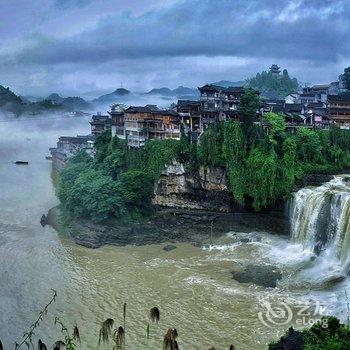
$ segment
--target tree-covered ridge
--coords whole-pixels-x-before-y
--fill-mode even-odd
[[[31,102],[25,98],[21,97],[17,95],[8,88],[3,87],[5,86],[0,85],[0,111],[11,113],[17,116],[25,114],[35,115],[40,114],[44,112],[72,111],[87,110],[92,106],[80,97],[72,97],[62,98],[58,95],[53,94],[49,96],[49,98],[39,101],[35,102]]]
[[[8,88],[3,87],[5,86],[0,85],[0,108],[4,111],[13,113],[17,115],[21,114],[23,110],[23,104],[21,98],[14,93]]]
[[[276,75],[269,71],[262,71],[261,73],[257,73],[255,77],[246,80],[246,86],[258,90],[261,94],[267,93],[276,92],[280,98],[283,98],[297,89],[299,85],[297,79],[289,76],[288,72],[285,68],[282,73],[283,74]]]

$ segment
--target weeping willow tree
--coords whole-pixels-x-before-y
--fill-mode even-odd
[[[256,148],[252,149],[247,159],[247,177],[249,178],[248,185],[248,191],[253,199],[253,206],[256,211],[268,205],[270,201],[274,199],[278,180],[278,159],[276,153],[272,147],[271,147],[269,151],[265,151],[261,146]]]
[[[223,153],[225,157],[225,162],[227,173],[228,185],[234,199],[237,202],[241,205],[244,205],[244,196],[246,192],[246,185],[245,176],[246,172],[245,165],[246,151],[242,128],[239,122],[229,122],[225,123],[223,144]]]
[[[294,187],[295,182],[297,175],[297,168],[296,160],[297,144],[293,138],[289,137],[284,141],[283,146],[283,157],[281,166],[283,179],[282,183],[283,185],[281,191],[284,195],[291,193]]]
[[[224,128],[222,123],[212,126],[208,127],[201,137],[200,142],[197,153],[198,153],[198,158],[200,163],[205,166],[211,166],[216,167],[224,165],[224,157],[222,148],[223,140],[223,130]]]

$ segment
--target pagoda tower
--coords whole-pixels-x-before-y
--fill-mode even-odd
[[[272,64],[270,68],[269,69],[269,70],[273,76],[277,76],[275,77],[279,76],[280,72],[280,67],[276,64]]]

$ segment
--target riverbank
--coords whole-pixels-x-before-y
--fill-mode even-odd
[[[98,248],[104,245],[115,245],[119,246],[132,245],[140,245],[187,242],[197,246],[211,244],[213,239],[220,237],[231,231],[242,232],[262,231],[280,235],[289,235],[289,221],[287,213],[287,203],[282,201],[262,212],[256,212],[237,207],[233,208],[230,212],[199,210],[191,208],[174,208],[162,206],[157,206],[152,216],[136,222],[127,224],[114,219],[102,224],[97,224],[88,219],[72,219],[62,211],[60,205],[50,209],[46,217],[45,223],[50,225],[59,233],[65,235],[78,244],[90,248]],[[334,176],[330,174],[306,174],[297,186],[298,189],[308,186],[319,186],[331,180]],[[349,173],[348,169],[343,172]]]
[[[70,219],[69,221],[58,206],[49,210],[45,223],[50,225],[58,232],[66,235],[76,243],[89,248],[98,248],[104,245],[116,245],[120,246],[131,245],[141,245],[184,242],[188,242],[196,246],[200,246],[211,243],[212,239],[222,236],[230,231],[241,232],[263,231],[277,234],[288,235],[288,224],[283,212],[254,213],[248,212],[224,213],[190,210],[160,209],[149,219],[129,224],[124,224],[119,221],[111,221],[106,224],[97,224],[85,219]]]

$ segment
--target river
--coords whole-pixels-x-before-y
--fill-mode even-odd
[[[181,349],[207,349],[211,346],[221,349],[227,349],[231,343],[241,350],[265,349],[268,342],[277,338],[292,324],[300,323],[300,307],[308,305],[311,312],[320,304],[329,313],[345,317],[346,305],[344,292],[348,285],[348,278],[336,283],[326,276],[336,273],[336,267],[325,261],[315,265],[315,260],[311,259],[312,252],[299,243],[292,243],[286,238],[271,235],[267,232],[229,233],[211,246],[204,249],[185,244],[177,244],[178,249],[166,253],[160,245],[137,247],[121,247],[107,246],[94,250],[82,247],[59,235],[50,226],[40,227],[40,216],[58,203],[51,180],[51,164],[45,157],[60,135],[87,134],[90,126],[85,118],[78,119],[41,117],[40,120],[0,120],[0,337],[6,350],[12,348],[15,341],[19,341],[51,296],[51,287],[58,291],[58,296],[36,333],[35,340],[40,337],[49,345],[61,337],[58,327],[53,324],[54,317],[59,316],[70,329],[77,323],[82,339],[81,349],[96,349],[100,324],[106,317],[115,319],[117,325],[122,324],[123,303],[127,302],[126,329],[126,343],[128,349],[161,349],[163,336],[169,327],[177,327]],[[277,266],[282,272],[283,277],[275,290],[248,283],[240,283],[232,279],[231,271],[247,264]],[[161,316],[159,324],[150,324],[150,340],[145,339],[148,320],[148,310],[154,306],[159,306]],[[291,319],[269,320],[266,311],[267,301],[274,309],[286,307],[286,317]],[[16,160],[29,160],[29,166],[12,164]],[[313,317],[317,318],[324,311],[317,309]],[[102,344],[101,349],[109,347]]]

